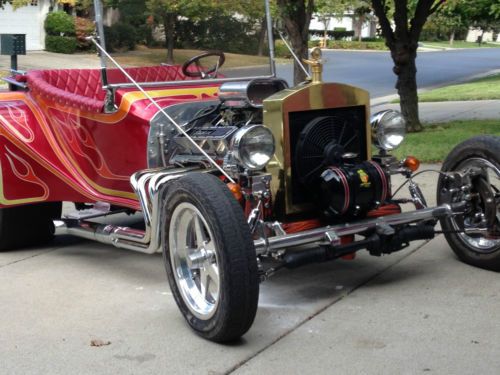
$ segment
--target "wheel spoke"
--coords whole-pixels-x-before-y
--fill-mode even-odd
[[[207,238],[206,233],[205,235],[204,225],[201,219],[198,215],[194,214],[194,227],[196,239],[196,243],[198,247],[199,248],[203,246],[208,239]]]
[[[208,301],[208,296],[210,284],[210,276],[208,272],[203,268],[201,268],[200,271],[200,290],[202,297],[205,301]]]
[[[213,263],[210,263],[207,267],[207,272],[210,277],[212,281],[211,284],[215,289],[218,293],[219,285],[219,270],[217,264]]]

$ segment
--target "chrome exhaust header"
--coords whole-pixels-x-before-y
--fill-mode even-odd
[[[145,230],[139,230],[128,227],[106,224],[101,224],[88,221],[69,219],[54,220],[56,234],[67,234],[111,245],[120,248],[151,254],[161,251],[161,230],[160,223],[162,204],[162,200],[165,190],[170,182],[183,176],[189,172],[197,172],[208,173],[214,171],[210,169],[201,169],[197,167],[190,168],[156,169],[147,169],[137,172],[131,176],[130,182],[138,197],[145,224]]]

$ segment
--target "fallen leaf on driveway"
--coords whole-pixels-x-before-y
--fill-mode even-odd
[[[98,339],[95,339],[91,340],[90,346],[101,347],[101,346],[110,345],[111,343],[112,342]]]

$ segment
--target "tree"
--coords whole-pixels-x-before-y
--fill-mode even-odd
[[[483,33],[487,31],[492,31],[497,33],[500,28],[500,5],[497,3],[490,0],[477,0],[471,3],[469,2],[464,4],[464,8],[467,13],[468,18],[471,22],[470,26],[476,27],[481,29]]]
[[[315,0],[315,11],[318,15],[319,20],[324,26],[324,37],[326,41],[328,28],[332,18],[341,19],[349,8],[350,8],[353,2],[358,0]]]
[[[265,13],[265,6],[263,0],[253,0],[237,1],[221,0],[219,5],[223,5],[223,7],[227,13],[236,13],[245,16],[247,22],[255,24],[258,24],[257,39],[258,37],[257,54],[258,56],[262,56],[264,52],[265,43],[267,31],[267,21]],[[272,5],[271,11],[275,10]]]
[[[356,34],[358,38],[358,42],[362,40],[362,32],[363,24],[368,20],[372,10],[364,1],[355,1],[352,8],[353,16],[353,24],[355,28]]]
[[[447,33],[450,45],[454,45],[453,44],[457,30],[468,26],[467,23],[467,12],[465,8],[467,4],[467,0],[447,0],[436,13],[436,14],[432,16],[434,23]]]
[[[394,63],[393,71],[397,76],[396,88],[400,97],[401,111],[407,122],[407,130],[411,132],[421,131],[423,127],[419,120],[417,87],[416,80],[416,62],[418,43],[422,29],[429,16],[436,12],[446,0],[394,0],[394,7],[393,12],[385,0],[371,0],[373,9],[379,20],[380,26],[387,46],[390,50],[392,59]],[[393,14],[394,28],[390,20],[390,13]]]
[[[283,21],[284,27],[290,40],[293,51],[300,58],[308,58],[308,49],[309,27],[314,9],[314,0],[277,0],[278,10],[280,16]],[[294,83],[297,84],[305,80],[306,75],[296,61],[294,63]]]
[[[150,14],[153,16],[156,21],[164,26],[166,40],[167,56],[167,63],[172,64],[174,61],[173,53],[176,29],[177,22],[179,17],[187,17],[192,19],[203,18],[203,15],[215,7],[220,7],[222,12],[225,1],[207,0],[146,0],[146,6]]]

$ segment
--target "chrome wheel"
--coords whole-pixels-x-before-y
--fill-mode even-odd
[[[481,168],[485,179],[490,186],[494,194],[499,194],[500,190],[500,169],[488,160],[481,158],[471,158],[461,162],[456,170],[463,171],[473,168]],[[474,251],[486,254],[498,250],[500,243],[500,239],[489,238],[479,235],[468,235],[464,233],[460,233],[458,237],[466,245],[472,247]],[[461,226],[465,229],[474,228],[484,217],[484,212],[480,209],[475,213],[475,217],[464,217],[462,226],[455,219],[452,219],[452,226],[459,231]],[[500,222],[500,210],[497,205],[497,221]]]
[[[258,304],[259,281],[256,255],[252,237],[242,209],[225,184],[216,176],[206,173],[191,172],[169,184],[164,199],[162,218],[162,252],[169,284],[176,303],[189,326],[199,335],[209,340],[217,342],[228,342],[239,338],[249,329],[254,319]]]
[[[169,231],[169,240],[170,260],[174,277],[182,298],[189,309],[196,317],[202,320],[210,319],[216,311],[219,301],[220,285],[219,262],[213,234],[206,220],[198,209],[192,203],[184,202],[176,207],[172,214]]]

